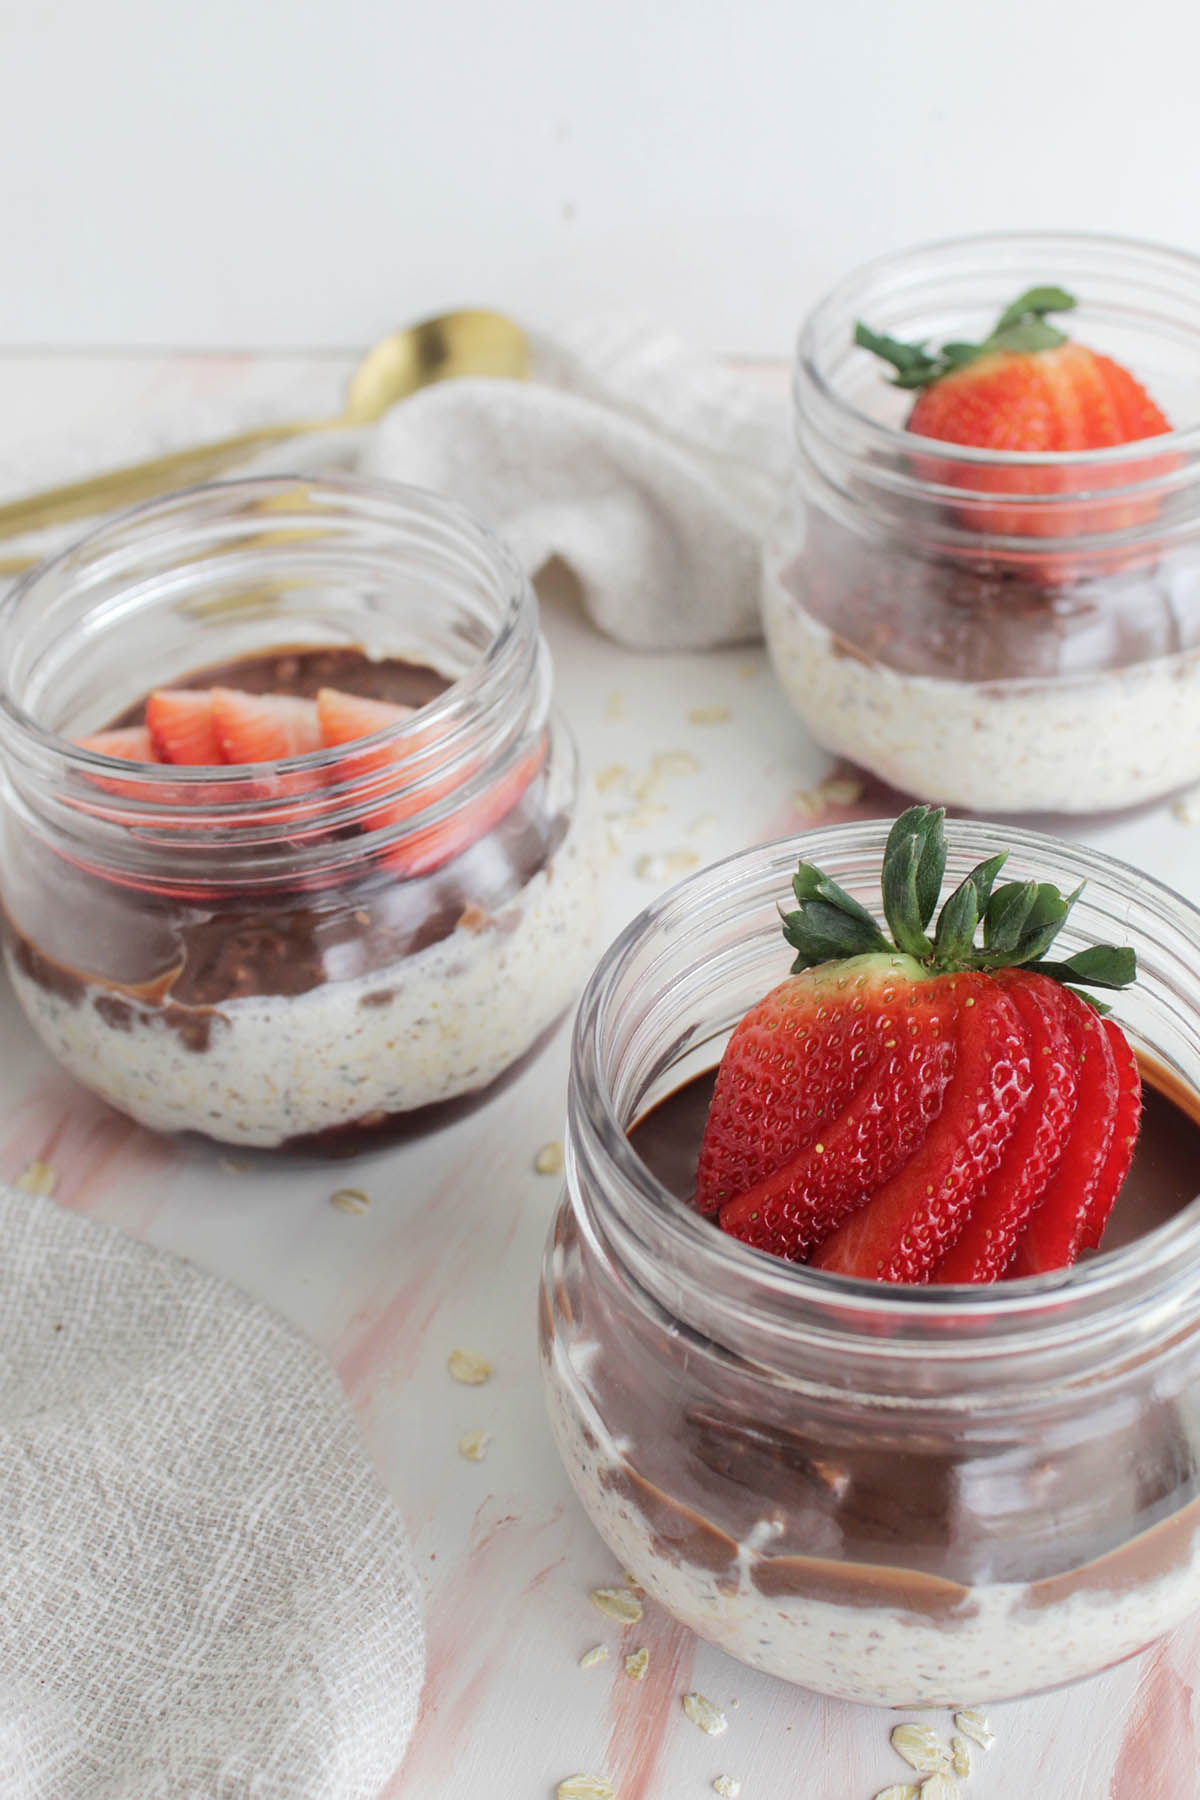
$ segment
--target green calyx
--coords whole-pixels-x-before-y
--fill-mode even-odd
[[[860,321],[855,326],[854,343],[881,357],[896,369],[892,384],[904,389],[921,388],[995,351],[1029,352],[1058,347],[1068,341],[1066,334],[1046,322],[1047,314],[1073,310],[1077,302],[1067,290],[1049,285],[1027,290],[1001,314],[990,335],[979,344],[949,341],[936,351],[927,350],[924,342],[909,344],[875,332]]]
[[[814,865],[800,861],[793,883],[798,910],[781,912],[784,938],[797,953],[793,973],[833,960],[869,953],[901,951],[932,974],[1024,967],[1073,987],[1124,988],[1136,978],[1136,955],[1130,947],[1093,946],[1061,961],[1045,960],[1081,889],[1065,896],[1051,883],[1012,881],[995,885],[1009,853],[1001,852],[971,870],[936,913],[946,866],[944,809],[918,805],[901,814],[889,833],[881,871],[883,908],[890,939],[867,910]],[[1100,1011],[1107,1010],[1089,995],[1081,995]]]

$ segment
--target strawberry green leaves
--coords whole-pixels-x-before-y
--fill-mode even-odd
[[[1037,286],[1026,291],[1001,313],[990,334],[980,342],[946,341],[936,353],[927,349],[924,342],[908,343],[875,332],[860,321],[855,326],[854,343],[880,357],[896,370],[891,384],[903,389],[919,389],[995,351],[1032,352],[1059,347],[1068,341],[1065,333],[1047,323],[1047,314],[1073,310],[1077,303],[1069,292],[1056,286]]]
[[[798,952],[792,973],[829,961],[874,952],[900,950],[936,974],[1027,966],[1065,985],[1120,989],[1136,979],[1136,957],[1131,947],[1093,946],[1060,961],[1044,960],[1082,890],[1063,895],[1052,883],[1010,881],[995,885],[1009,853],[1002,851],[973,868],[947,899],[933,923],[945,877],[946,855],[943,809],[918,805],[905,810],[891,828],[882,860],[881,892],[890,941],[866,908],[812,864],[800,862],[792,884],[799,908],[782,914],[784,938]]]

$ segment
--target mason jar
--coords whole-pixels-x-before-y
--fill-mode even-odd
[[[876,905],[886,824],[841,826],[735,857],[681,884],[638,917],[604,955],[579,1004],[568,1105],[565,1193],[547,1245],[540,1309],[542,1363],[554,1438],[578,1497],[616,1558],[676,1618],[733,1656],[781,1678],[845,1700],[897,1707],[992,1702],[1082,1678],[1139,1650],[1200,1604],[1200,1209],[1183,1201],[1173,1216],[1126,1217],[1105,1239],[1122,1245],[1065,1271],[983,1287],[897,1286],[841,1277],[777,1259],[734,1240],[693,1209],[652,1174],[627,1135],[666,1096],[715,1065],[734,1022],[787,972],[776,906],[802,853],[867,906]],[[1060,938],[1066,955],[1094,940],[1133,944],[1141,974],[1114,1006],[1153,1084],[1200,1109],[1200,913],[1164,887],[1095,852],[1044,837],[971,824],[953,827],[946,884],[1005,846],[1012,849],[1005,876],[1088,884]]]
[[[183,493],[123,515],[29,575],[0,606],[0,882],[8,972],[31,1026],[67,1071],[119,1109],[158,1131],[197,1131],[235,1145],[347,1144],[382,1123],[435,1124],[447,1105],[480,1098],[539,1044],[571,1000],[587,965],[599,874],[596,830],[580,814],[575,746],[551,702],[551,666],[530,584],[507,548],[457,506],[420,490],[354,478],[280,478],[233,482]],[[196,767],[124,761],[75,741],[114,725],[136,723],[151,690],[216,684],[309,696],[324,686],[407,703],[371,736],[269,765]]]
[[[983,235],[882,259],[853,275],[816,307],[801,330],[794,369],[795,471],[765,549],[763,617],[770,654],[783,688],[815,739],[910,795],[982,811],[1096,811],[1138,804],[1200,779],[1200,259],[1140,243],[1074,233]],[[1005,306],[1033,284],[1063,284],[1080,302],[1061,322],[1072,338],[1125,364],[1175,426],[1171,433],[1085,453],[999,453],[913,436],[903,426],[914,396],[891,385],[883,363],[853,343],[856,321],[903,341],[983,340]]]

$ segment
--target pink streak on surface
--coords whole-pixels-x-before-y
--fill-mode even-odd
[[[1194,1670],[1200,1642],[1200,1630],[1193,1622],[1147,1653],[1114,1768],[1108,1795],[1115,1800],[1196,1800],[1200,1752],[1192,1717],[1192,1689],[1176,1665]]]
[[[47,1164],[57,1176],[52,1198],[65,1207],[120,1226],[135,1236],[145,1237],[162,1206],[171,1169],[180,1160],[181,1152],[171,1141],[157,1137],[80,1090],[53,1083],[28,1097],[7,1120],[8,1130],[0,1144],[0,1180],[14,1184],[34,1160]]]
[[[377,1261],[385,1272],[358,1306],[331,1351],[332,1359],[353,1405],[362,1413],[381,1378],[400,1384],[412,1376],[428,1331],[446,1301],[464,1289],[469,1272],[480,1267],[499,1266],[520,1224],[519,1193],[513,1196],[513,1204],[497,1207],[488,1171],[496,1165],[491,1140],[483,1140],[465,1167],[455,1167],[427,1200],[417,1218],[406,1217],[398,1227],[394,1255],[386,1248]],[[395,1272],[399,1266],[406,1272],[398,1285]]]
[[[514,1595],[509,1588],[513,1568],[520,1565],[523,1550],[536,1541],[543,1553],[564,1513],[560,1504],[546,1517],[488,1516],[490,1500],[477,1510],[466,1555],[438,1586],[427,1602],[428,1639],[426,1677],[416,1729],[407,1756],[379,1798],[438,1795],[456,1766],[488,1687],[512,1659],[514,1643],[519,1645],[531,1602],[564,1559],[560,1554],[542,1563]]]
[[[613,1672],[610,1702],[611,1727],[605,1775],[622,1800],[656,1800],[661,1792],[657,1779],[666,1743],[681,1711],[681,1698],[689,1687],[697,1640],[688,1628],[676,1622],[650,1601],[643,1622],[624,1631]],[[631,1651],[644,1647],[650,1654],[646,1676],[638,1683],[624,1674],[623,1657]]]

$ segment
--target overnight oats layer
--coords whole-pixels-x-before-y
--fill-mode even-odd
[[[908,794],[981,812],[1094,812],[1142,804],[1200,780],[1200,261],[1133,242],[1057,234],[1000,234],[921,248],[860,269],[813,310],[800,333],[793,383],[796,450],[793,475],[765,546],[761,611],[768,645],[781,686],[816,740]],[[986,334],[1021,287],[1052,279],[1065,285],[1061,309],[1023,319],[1018,331],[1047,335],[1052,347],[1028,353],[989,350]],[[1069,386],[1103,369],[1135,395],[1146,417],[1115,438],[1099,428],[1116,418]],[[909,379],[888,364],[893,356],[953,339],[946,348],[972,361]],[[1023,405],[1039,355],[1051,359],[1043,406]]]
[[[219,611],[211,659],[169,675],[169,686],[90,719],[87,745],[104,747],[150,720],[162,744],[156,696],[264,695],[267,711],[300,703],[305,719],[331,696],[343,709],[367,702],[367,736],[251,769],[130,765],[86,752],[45,809],[9,797],[3,889],[6,963],[18,1000],[42,1041],[69,1073],[137,1121],[162,1132],[196,1131],[235,1146],[352,1148],[363,1133],[434,1125],[520,1067],[567,1009],[586,968],[600,876],[599,829],[578,802],[578,765],[568,733],[549,708],[548,665],[533,624],[520,668],[509,669],[493,698],[491,738],[477,724],[488,712],[451,656],[387,655],[375,620],[372,643],[286,641],[223,658]]]
[[[553,1435],[576,1494],[611,1552],[673,1616],[737,1659],[794,1683],[846,1700],[889,1706],[985,1704],[1075,1681],[1136,1653],[1200,1607],[1200,1229],[1194,1204],[1200,1163],[1200,1043],[1192,962],[1200,921],[1178,898],[1146,885],[1137,952],[1152,973],[1125,1017],[1146,1082],[1143,1133],[1099,1252],[1067,1271],[980,1288],[891,1287],[783,1263],[731,1240],[689,1206],[718,1053],[745,992],[763,991],[749,969],[756,934],[732,928],[729,893],[765,904],[777,884],[761,875],[766,852],[685,884],[611,950],[581,1003],[570,1106],[568,1188],[547,1248],[541,1303],[541,1359]],[[857,898],[866,900],[869,826],[824,833],[810,854]],[[1096,856],[1062,847],[1055,877],[1086,876],[1095,911],[1086,928],[1120,917],[1124,871]],[[969,827],[958,874],[1014,836]],[[685,916],[711,953],[703,970],[678,943]]]

